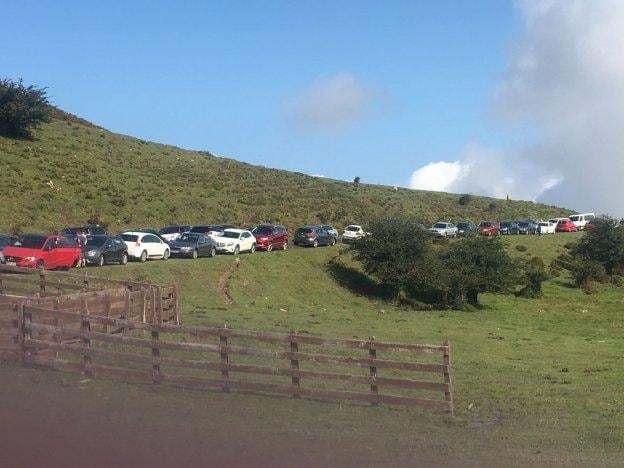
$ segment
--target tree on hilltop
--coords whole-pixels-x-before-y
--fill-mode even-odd
[[[47,92],[47,88],[40,88],[33,85],[25,86],[22,80],[15,81],[10,79],[0,79],[0,135],[13,138],[28,138],[32,137],[32,130],[42,123],[50,121],[51,107],[48,100]]]

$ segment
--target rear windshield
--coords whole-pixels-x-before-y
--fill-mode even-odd
[[[572,221],[578,221],[580,220],[580,216],[576,215],[577,216],[571,216],[568,218]]]
[[[129,242],[137,242],[139,236],[138,235],[122,234],[120,236],[124,241]]]
[[[492,227],[493,223],[489,222],[481,222],[479,226],[482,227]]]
[[[359,231],[360,228],[357,226],[349,226],[344,230],[353,232],[355,231]]]
[[[178,233],[180,229],[176,226],[169,226],[162,228],[159,232],[159,234],[163,235],[164,234],[171,234]]]
[[[457,227],[461,229],[465,229],[469,227],[469,224],[467,223],[458,223]]]
[[[512,223],[507,221],[503,221],[505,222],[501,222],[500,226],[502,227],[506,227],[511,226]]]
[[[519,222],[518,225],[520,227],[525,227],[529,226],[529,223],[527,222]]]
[[[77,233],[82,230],[78,228],[65,228],[67,229],[63,229],[60,233],[60,235],[68,236],[72,236],[77,234]]]
[[[43,246],[47,238],[46,236],[25,236],[16,241],[14,245],[18,247],[21,247],[35,249],[41,249]]]
[[[252,229],[251,232],[255,234],[264,235],[268,235],[272,233],[273,232],[273,228],[269,226],[257,226]]]
[[[87,240],[87,246],[99,247],[102,246],[106,242],[107,238],[103,237],[88,237]]]
[[[177,241],[184,242],[195,243],[199,240],[199,235],[195,234],[191,234],[185,233],[178,237]]]
[[[236,232],[228,231],[224,231],[221,237],[238,239],[240,235],[240,233]]]
[[[309,228],[300,228],[297,230],[297,234],[306,234],[314,232],[313,229]]]
[[[433,226],[434,228],[445,229],[447,226],[447,224],[443,223],[437,223]]]

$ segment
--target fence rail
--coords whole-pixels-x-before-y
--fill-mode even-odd
[[[304,335],[230,329],[226,327],[186,326],[143,322],[88,313],[83,309],[72,311],[49,308],[40,304],[22,304],[10,320],[17,337],[13,349],[23,364],[42,366],[92,376],[106,375],[139,382],[167,383],[182,386],[219,388],[226,392],[237,390],[333,400],[351,400],[373,404],[408,405],[453,412],[450,354],[451,350],[448,342],[440,346],[383,342],[374,340],[329,339]],[[422,355],[441,362],[419,362],[403,359],[404,353]],[[365,386],[367,390],[353,389],[352,386]],[[108,333],[113,329],[124,332],[116,334]],[[415,395],[416,391],[429,393]],[[344,367],[354,370],[344,371]]]

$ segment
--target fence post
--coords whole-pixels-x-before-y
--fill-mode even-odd
[[[229,392],[229,387],[228,383],[229,379],[229,358],[227,350],[228,342],[228,338],[226,333],[221,332],[219,337],[220,341],[221,355],[221,366],[222,388],[223,392]],[[223,329],[227,329],[227,324],[223,324]]]
[[[452,416],[454,413],[452,393],[452,384],[450,370],[451,361],[450,356],[451,348],[450,343],[447,339],[444,343],[444,345],[447,348],[443,356],[443,364],[445,365],[444,376],[444,380],[448,387],[445,391],[445,399],[449,405],[447,410]]]
[[[89,286],[89,282],[87,278],[87,275],[86,270],[83,274],[83,287],[82,292],[87,292],[88,286]]]
[[[378,387],[376,382],[377,372],[377,368],[372,361],[377,358],[377,354],[375,344],[375,337],[371,336],[369,339],[369,357],[371,360],[371,364],[369,370],[370,371],[371,383],[370,389],[373,396],[371,400],[371,405],[378,406],[379,404],[377,396],[378,396]]]
[[[157,314],[156,294],[156,290],[155,286],[150,288],[151,292],[151,299],[150,297],[151,303],[152,319],[152,323],[156,324],[158,323]]]
[[[109,318],[110,316],[112,306],[111,301],[111,297],[110,292],[108,292],[105,297],[105,314],[106,318]],[[108,333],[108,323],[104,321],[103,328],[103,333]]]
[[[83,355],[84,375],[88,377],[92,377],[91,357],[87,350],[91,347],[90,332],[90,319],[83,315],[81,323],[82,340]]]
[[[146,294],[144,290],[140,290],[141,306],[141,321],[146,324]]]
[[[125,292],[124,303],[124,319],[126,320],[130,320],[130,310],[131,306],[130,299],[130,293],[127,289]],[[123,328],[123,334],[127,336],[130,332],[130,328],[124,327]]]
[[[39,287],[40,293],[45,293],[46,289],[45,288],[46,276],[43,270],[39,272],[40,285]],[[42,296],[45,294],[41,294]]]
[[[175,311],[175,321],[176,325],[180,325],[179,318],[179,311],[178,313],[179,302],[178,287],[176,283],[173,288],[174,300],[173,300]]]
[[[159,380],[161,370],[160,367],[160,349],[158,344],[159,338],[159,331],[154,328],[151,333],[152,343],[152,356],[155,362],[152,367],[154,377],[152,382],[156,384],[160,382],[160,378]]]
[[[56,296],[53,301],[53,310],[55,311],[59,311],[60,307],[60,299]],[[60,321],[59,316],[55,314],[53,323],[55,327],[62,328],[62,325]],[[61,343],[62,339],[62,334],[58,333],[54,333],[56,334],[53,334],[53,340],[57,343]],[[58,352],[56,352],[57,358],[58,356]]]
[[[157,290],[158,318],[158,323],[161,324],[163,323],[163,311],[162,292],[162,288],[158,285]]]
[[[25,305],[23,302],[18,305],[18,327],[17,334],[19,361],[22,366],[26,365],[25,364],[25,343],[24,345],[25,337]]]
[[[293,330],[291,333],[290,346],[291,354],[291,381],[293,388],[293,398],[300,398],[300,378],[297,372],[295,372],[299,370],[299,360],[294,354],[299,352],[297,336],[297,330]]]

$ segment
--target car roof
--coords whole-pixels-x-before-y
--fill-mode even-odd
[[[137,231],[124,231],[120,234],[138,235],[156,235],[152,233],[151,232]]]
[[[246,230],[235,228],[228,228],[223,232],[229,232],[240,233],[238,234],[245,232],[249,232]]]

